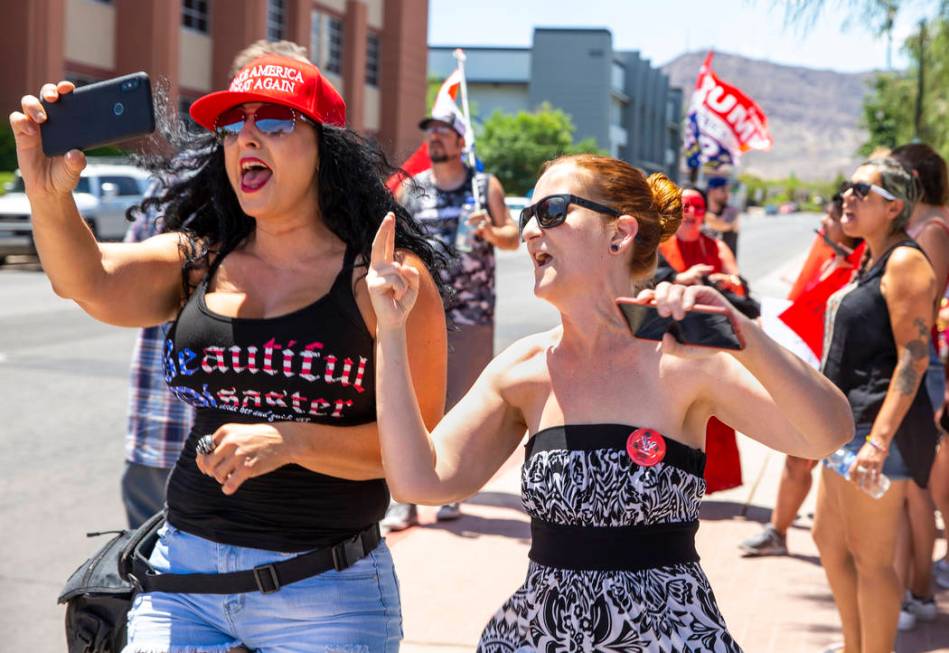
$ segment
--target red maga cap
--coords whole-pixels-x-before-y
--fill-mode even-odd
[[[211,93],[196,100],[190,107],[190,114],[194,121],[209,130],[214,130],[216,119],[225,111],[240,104],[257,102],[278,104],[288,106],[317,122],[342,127],[346,124],[346,105],[339,93],[320,72],[316,65],[281,56],[269,55],[256,59],[240,70],[234,77],[228,90]]]

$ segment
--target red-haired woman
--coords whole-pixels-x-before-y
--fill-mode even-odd
[[[522,473],[522,501],[532,520],[532,545],[527,579],[487,625],[478,649],[485,653],[537,650],[645,650],[740,651],[720,613],[693,546],[700,499],[704,493],[705,425],[713,413],[769,446],[800,456],[819,457],[836,449],[853,430],[852,420],[844,396],[818,373],[773,342],[711,287],[664,284],[639,294],[642,300],[655,299],[660,314],[678,319],[695,303],[720,305],[747,344],[735,353],[679,345],[669,336],[660,345],[632,337],[614,299],[632,294],[653,275],[659,241],[674,234],[681,216],[680,190],[661,173],[648,178],[625,162],[601,156],[579,155],[550,162],[534,190],[538,201],[521,212],[520,226],[534,265],[534,294],[552,303],[561,313],[561,325],[518,341],[491,362],[473,386],[431,433],[426,429],[408,380],[405,321],[420,289],[418,274],[394,254],[395,226],[391,217],[382,223],[374,245],[368,282],[377,318],[377,361],[378,415],[384,464],[394,496],[403,501],[437,505],[473,494],[486,483],[529,433]]]

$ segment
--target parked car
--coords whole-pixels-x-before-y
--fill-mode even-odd
[[[799,209],[798,204],[792,201],[781,204],[779,208],[779,213],[782,215],[786,215],[797,212]]]
[[[149,174],[144,170],[128,165],[90,163],[81,174],[74,196],[79,212],[100,241],[122,240],[129,226],[125,216],[126,209],[141,201],[149,185]],[[30,216],[30,205],[24,190],[24,184],[18,170],[5,195],[0,196],[0,264],[10,255],[32,255],[36,253]]]

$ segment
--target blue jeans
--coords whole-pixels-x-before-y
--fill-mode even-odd
[[[127,653],[223,653],[238,645],[262,653],[397,653],[402,636],[402,623],[398,584],[389,550],[383,541],[367,556],[343,571],[331,570],[283,587],[273,594],[254,592],[229,595],[201,594],[145,593],[136,596],[129,614]],[[165,524],[149,561],[158,571],[169,573],[223,573],[248,569],[299,555],[215,543]]]
[[[912,477],[911,473],[904,460],[897,444],[894,441],[889,448],[889,452],[883,466],[882,473],[887,476],[890,480],[906,480]],[[866,437],[870,432],[872,428],[872,424],[856,424],[855,437],[843,447],[857,454],[866,443]]]

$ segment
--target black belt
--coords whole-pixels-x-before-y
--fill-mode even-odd
[[[378,524],[374,524],[349,539],[332,546],[308,552],[287,560],[259,566],[249,570],[219,574],[169,574],[156,572],[148,562],[148,558],[135,551],[132,563],[132,573],[127,576],[139,592],[152,592],[216,594],[234,594],[258,591],[264,593],[276,592],[283,586],[320,574],[331,569],[341,571],[351,566],[374,550],[382,538]]]
[[[695,548],[695,534],[698,529],[698,521],[618,527],[594,527],[559,525],[537,519],[531,519],[532,543],[529,559],[546,566],[563,569],[609,571],[636,571],[678,564],[699,562],[699,556]]]

